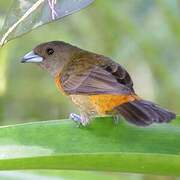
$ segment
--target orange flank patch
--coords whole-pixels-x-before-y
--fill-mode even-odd
[[[61,85],[60,78],[60,74],[58,74],[55,78],[55,82],[59,90],[60,90],[64,93],[65,93],[63,87]]]
[[[90,100],[91,102],[95,107],[98,113],[103,114],[105,114],[113,110],[115,107],[127,102],[132,101],[136,100],[134,99],[139,99],[139,97],[135,95],[111,95],[105,94],[103,95],[94,95],[90,96]]]

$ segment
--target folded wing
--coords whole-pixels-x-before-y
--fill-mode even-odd
[[[110,64],[105,66],[89,65],[87,69],[87,66],[83,67],[81,63],[78,64],[82,66],[80,67],[79,68],[77,64],[74,69],[73,66],[68,66],[69,69],[67,69],[61,74],[60,79],[61,86],[62,86],[66,94],[82,94],[87,95],[106,94],[130,94],[134,92],[132,86],[133,86],[132,81],[128,73],[121,66],[116,63],[117,64]]]

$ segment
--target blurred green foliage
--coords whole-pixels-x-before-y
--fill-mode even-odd
[[[39,43],[46,41],[57,40],[63,40],[95,52],[107,55],[126,67],[132,76],[137,93],[143,97],[150,100],[154,100],[163,106],[175,111],[179,114],[180,98],[180,85],[179,81],[180,53],[179,49],[180,45],[180,4],[178,0],[139,0],[135,1],[125,0],[120,0],[109,1],[97,0],[92,5],[78,13],[74,14],[54,23],[44,26],[8,43],[5,47],[0,50],[0,116],[2,124],[11,124],[20,121],[25,121],[53,119],[57,119],[67,117],[69,113],[76,110],[67,97],[60,94],[49,74],[40,69],[33,64],[20,64],[21,57]],[[0,1],[0,12],[1,16],[0,21],[3,21],[3,17],[7,11],[11,1]]]

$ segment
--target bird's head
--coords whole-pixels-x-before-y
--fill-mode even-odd
[[[75,52],[77,52],[78,47],[77,49],[76,47],[64,42],[60,41],[53,41],[51,42],[43,43],[37,46],[30,52],[25,55],[21,61],[23,63],[36,63],[39,65],[44,69],[48,71],[51,75],[56,76],[62,69],[73,57]]]

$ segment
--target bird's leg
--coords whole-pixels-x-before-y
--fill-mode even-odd
[[[71,119],[77,123],[79,127],[80,125],[84,126],[87,126],[89,124],[90,120],[90,118],[88,117],[89,116],[83,113],[80,115],[74,114],[76,113],[71,113],[70,115],[70,119]]]
[[[115,125],[118,125],[120,121],[120,119],[121,119],[119,115],[114,115],[113,117],[113,121]]]
[[[81,123],[83,126],[87,126],[90,122],[90,116],[87,115],[89,114],[83,113],[81,115]]]

